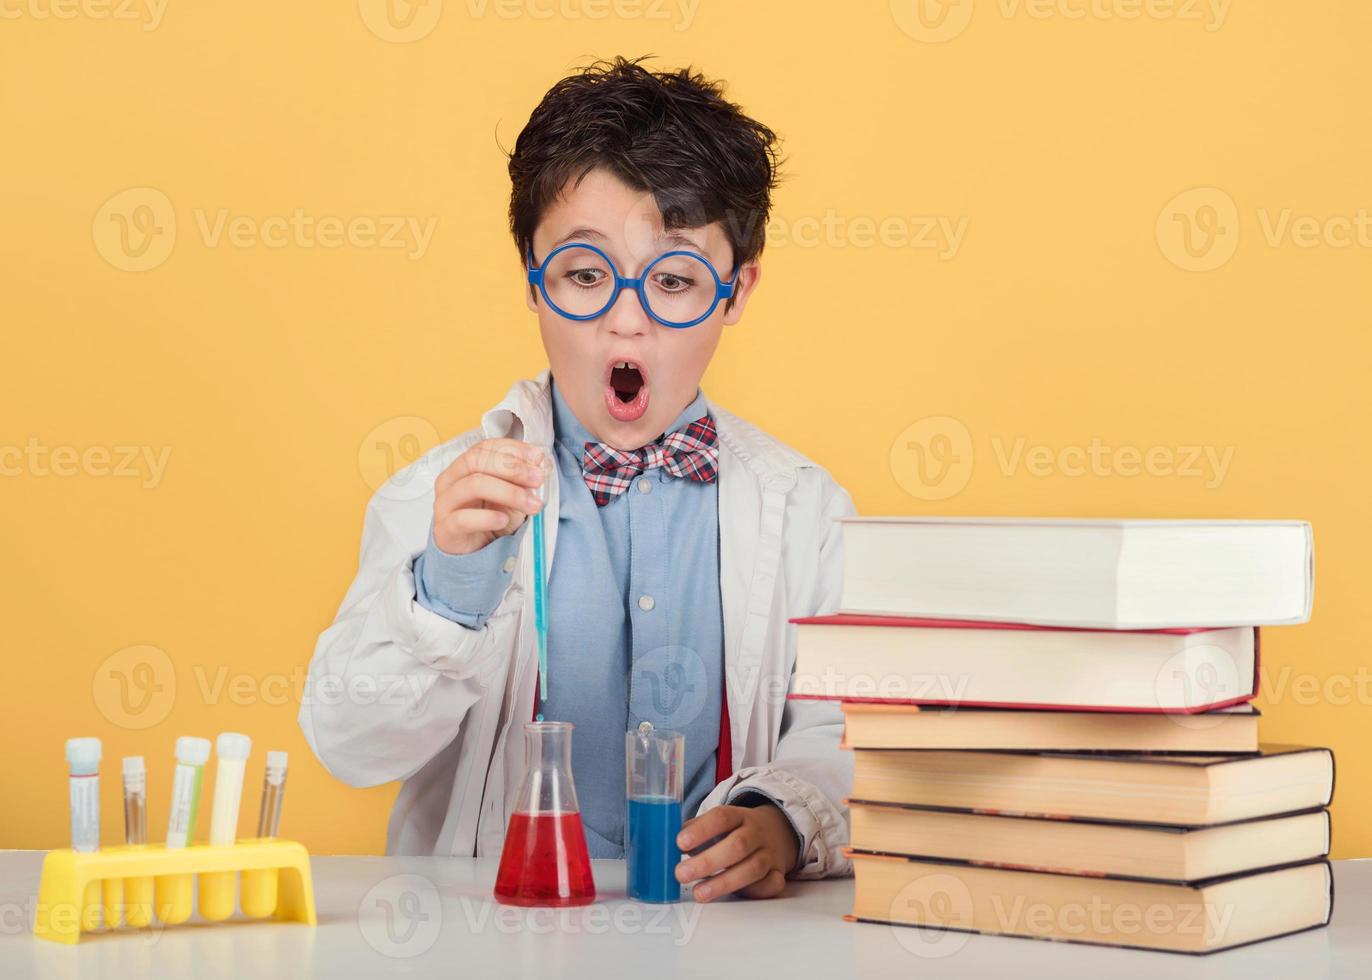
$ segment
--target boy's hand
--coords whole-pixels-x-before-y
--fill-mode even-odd
[[[754,807],[718,806],[684,824],[676,840],[683,853],[723,834],[722,838],[706,850],[683,861],[676,867],[676,878],[683,883],[699,879],[707,879],[694,887],[694,899],[704,902],[735,892],[749,898],[771,898],[783,892],[786,873],[794,866],[798,856],[796,836],[788,819],[776,806],[769,803]]]
[[[482,548],[496,537],[515,533],[527,517],[538,511],[543,505],[531,489],[542,484],[545,475],[539,465],[546,457],[541,449],[515,439],[502,438],[484,440],[473,445],[436,477],[433,513],[433,533],[435,542],[442,551],[451,554],[467,554]]]

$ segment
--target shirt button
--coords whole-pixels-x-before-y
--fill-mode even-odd
[[[646,494],[650,493],[652,490],[652,482],[647,478],[641,478],[638,482],[638,488],[641,493]]]
[[[516,556],[508,556],[504,562],[502,568],[507,573],[512,572],[516,564]]]
[[[639,597],[638,602],[639,608],[644,611],[651,611],[655,606],[655,601],[651,596],[646,594]]]

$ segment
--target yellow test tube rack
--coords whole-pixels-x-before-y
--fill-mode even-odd
[[[37,937],[70,944],[78,943],[82,933],[102,928],[141,928],[182,923],[192,916],[192,898],[198,893],[200,917],[217,922],[233,916],[235,885],[242,914],[249,919],[271,918],[316,925],[316,919],[308,852],[302,844],[284,839],[244,839],[227,846],[196,844],[170,850],[161,844],[111,847],[87,853],[64,849],[50,851],[43,863],[34,932]]]

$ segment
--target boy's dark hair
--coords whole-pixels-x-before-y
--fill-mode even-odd
[[[618,57],[613,62],[598,61],[557,82],[534,110],[509,156],[511,230],[523,260],[527,260],[536,226],[569,179],[579,182],[592,169],[603,166],[633,188],[651,193],[668,229],[695,227],[722,220],[733,250],[735,268],[761,254],[780,162],[776,134],[723,97],[724,86],[686,68],[673,72],[652,72],[635,60]]]

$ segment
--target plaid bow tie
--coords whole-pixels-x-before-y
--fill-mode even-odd
[[[621,451],[602,443],[587,442],[582,462],[583,476],[597,505],[604,506],[614,497],[627,490],[635,476],[647,470],[662,467],[671,475],[708,483],[717,480],[718,450],[714,421],[706,415],[667,435],[659,442],[633,451]]]

